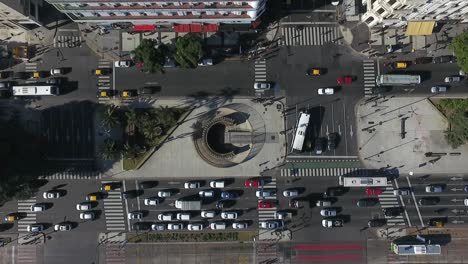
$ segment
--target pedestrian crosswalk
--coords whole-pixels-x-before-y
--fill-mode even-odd
[[[256,60],[255,63],[255,82],[266,82],[267,80],[267,73],[266,60],[262,59],[264,60]]]
[[[25,217],[22,217],[18,222],[18,232],[28,232],[27,230],[27,226],[31,224],[35,224],[36,222],[36,213],[32,212],[31,211],[31,206],[36,203],[37,200],[35,196],[31,198],[26,200],[18,200],[18,212],[25,215]]]
[[[277,210],[276,207],[272,207],[274,208],[259,208],[258,211],[258,215],[259,221],[263,221],[267,220],[274,219],[274,214]],[[276,191],[277,186],[276,182],[276,178],[272,178],[270,182],[267,183],[263,186],[263,190],[272,189]],[[274,201],[276,200],[276,196],[272,196],[274,197],[258,198],[259,202],[263,200],[268,200]]]
[[[285,177],[289,177],[291,176],[295,177],[310,176],[314,177],[331,176],[353,175],[354,176],[368,176],[370,175],[369,171],[368,171],[363,168],[295,168],[291,169],[281,169],[281,176]]]
[[[106,222],[106,227],[108,231],[125,231],[126,229],[123,205],[120,189],[116,189],[108,192],[108,196],[104,200],[104,207]],[[104,184],[107,181],[103,181]]]
[[[98,78],[98,90],[103,90],[112,89],[111,76],[112,75],[110,75],[106,74],[97,76]],[[102,59],[100,59],[98,63],[98,68],[103,69],[111,69],[112,67],[111,61],[110,63],[109,61]],[[105,98],[99,97],[98,101],[107,101],[110,99],[109,97]]]
[[[26,62],[25,65],[25,71],[28,72],[36,72],[37,70],[37,63],[35,62]]]
[[[379,202],[381,207],[384,208],[395,207],[399,207],[400,205],[398,199],[398,197],[393,194],[394,189],[392,184],[390,180],[389,183],[382,194],[378,195]],[[387,221],[387,225],[389,226],[393,226],[397,225],[400,226],[405,226],[406,224],[404,217],[404,216],[401,215],[397,216],[384,216]]]
[[[126,255],[125,248],[126,247],[121,244],[105,244],[105,263],[108,264],[122,264],[126,263]]]
[[[82,37],[78,35],[59,35],[55,37],[54,36],[54,41],[53,43],[55,48],[68,48],[81,47],[82,41]]]
[[[258,243],[256,246],[256,252],[257,262],[255,263],[278,263],[276,262],[278,255],[278,244],[276,241],[273,243]]]
[[[337,26],[326,26],[300,25],[291,27],[290,26],[282,27],[281,30],[283,36],[283,40],[282,44],[288,46],[320,46],[328,43],[332,43],[341,44],[338,39],[341,39],[341,34]]]
[[[364,93],[365,97],[370,97],[373,95],[374,91],[373,91],[376,85],[375,80],[376,80],[375,65],[375,61],[373,60],[364,60],[363,63],[364,84]]]
[[[43,175],[39,176],[39,179],[56,180],[68,180],[72,179],[81,180],[97,180],[102,178],[102,174],[97,171],[62,171],[64,172],[47,173],[43,173]]]
[[[17,252],[16,263],[19,264],[33,264],[37,263],[37,246],[35,245],[17,245]]]

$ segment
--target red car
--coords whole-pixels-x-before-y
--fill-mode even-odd
[[[258,208],[272,208],[274,207],[274,203],[270,201],[266,201],[265,200],[258,202]]]
[[[375,188],[367,188],[366,190],[366,194],[369,196],[377,196],[383,193],[383,190]]]
[[[343,76],[345,77],[341,77],[337,78],[337,83],[340,84],[348,84],[352,83],[353,79],[351,76]]]
[[[249,188],[250,187],[256,187],[256,188],[260,186],[260,185],[264,185],[264,182],[262,178],[253,178],[251,179],[247,179],[245,182],[245,187]]]

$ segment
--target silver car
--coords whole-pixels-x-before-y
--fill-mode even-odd
[[[27,226],[27,231],[30,232],[42,232],[44,230],[44,226],[41,224],[32,224]]]
[[[443,188],[444,189],[442,185],[432,184],[434,185],[429,185],[425,187],[425,192],[428,193],[438,193],[443,192]]]
[[[295,197],[299,195],[299,191],[296,189],[287,189],[283,191],[283,196],[286,197]]]
[[[271,89],[272,86],[271,83],[267,82],[255,82],[254,85],[254,89],[257,90],[267,90]]]
[[[238,213],[234,211],[226,211],[221,213],[221,218],[224,219],[237,219],[238,217]]]
[[[184,229],[184,225],[181,223],[169,223],[168,226],[168,230],[180,230]]]
[[[321,216],[328,217],[332,217],[337,215],[337,210],[333,208],[325,208],[320,211]]]
[[[161,190],[163,191],[158,191],[158,196],[161,197],[171,197],[173,193],[171,192],[173,191],[165,190]]]
[[[447,76],[449,77],[445,77],[444,82],[446,83],[457,82],[461,81],[461,77],[459,76]]]
[[[201,187],[201,185],[199,181],[188,181],[190,182],[185,182],[184,184],[184,188],[187,189],[196,189]]]
[[[434,86],[432,87],[431,88],[431,93],[445,93],[447,91],[447,87],[445,86]]]

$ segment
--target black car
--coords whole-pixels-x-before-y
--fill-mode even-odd
[[[433,58],[431,57],[418,57],[420,58],[416,58],[414,61],[414,64],[425,64],[432,63]]]
[[[136,190],[129,190],[121,193],[121,197],[124,199],[129,199],[136,198],[139,194],[140,193]]]
[[[57,85],[61,84],[61,78],[50,78],[46,80],[46,83],[49,84],[53,85]]]
[[[147,222],[135,222],[132,227],[133,227],[133,230],[138,231],[147,231],[151,229],[151,224],[153,223]]]
[[[220,209],[232,207],[235,203],[235,201],[233,200],[219,200],[216,204],[216,208]]]
[[[152,95],[152,94],[156,93],[157,89],[156,87],[148,86],[146,87],[140,87],[138,90],[138,95]]]
[[[385,215],[385,216],[389,217],[394,216],[398,216],[402,214],[403,212],[403,208],[399,207],[387,207],[389,208],[384,208],[383,211]]]
[[[456,62],[456,58],[454,56],[450,55],[443,55],[445,56],[441,56],[435,57],[433,58],[432,63],[438,64],[443,63],[452,63]]]
[[[334,150],[336,146],[337,134],[335,133],[330,133],[329,135],[328,133],[327,143],[327,147],[329,151]]]
[[[14,72],[12,78],[15,79],[27,79],[31,77],[30,73],[24,72]]]
[[[140,189],[148,189],[156,187],[158,183],[156,182],[158,181],[142,181],[144,182],[140,182],[139,185]]]
[[[440,202],[440,198],[438,197],[423,197],[418,200],[418,204],[422,206],[423,205],[435,205],[439,203]]]
[[[325,142],[324,138],[318,137],[320,138],[316,138],[314,146],[314,150],[315,154],[320,155],[322,154],[325,149]]]
[[[346,192],[346,188],[344,187],[330,187],[324,192],[324,196],[328,197],[333,196],[339,196],[345,193]]]
[[[379,203],[379,202],[378,198],[362,198],[357,202],[357,206],[360,207],[370,207],[374,206]]]
[[[7,99],[5,98],[10,98],[12,95],[11,91],[6,89],[0,89],[0,98]]]
[[[382,218],[375,218],[377,219],[372,219],[368,221],[368,227],[380,227],[384,226],[387,222],[387,220]]]

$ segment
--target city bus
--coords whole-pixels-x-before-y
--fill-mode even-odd
[[[416,85],[421,83],[421,79],[420,75],[400,74],[381,74],[383,75],[378,75],[376,79],[376,83],[378,86],[407,85]]]
[[[387,186],[387,181],[388,181],[387,177],[352,177],[340,176],[339,179],[339,185],[346,187],[383,187]]]
[[[400,245],[392,242],[391,245],[391,251],[398,255],[440,255],[441,253],[441,246],[437,244],[412,244]]]
[[[13,86],[12,88],[13,92],[13,96],[45,96],[50,95],[54,96],[59,95],[59,88],[55,86]]]
[[[297,123],[296,128],[296,132],[294,138],[293,137],[292,151],[302,151],[307,129],[309,122],[310,118],[310,114],[305,113],[301,112],[300,117]]]

